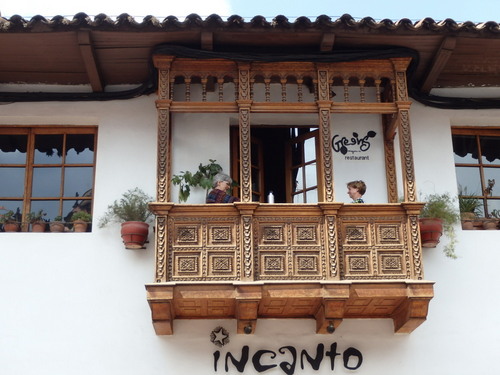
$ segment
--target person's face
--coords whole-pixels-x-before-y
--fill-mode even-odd
[[[217,185],[217,189],[224,191],[227,191],[230,187],[230,186],[229,182],[225,181],[219,181]]]
[[[350,186],[349,185],[347,193],[351,199],[355,200],[361,196],[359,193],[358,189],[354,187]]]

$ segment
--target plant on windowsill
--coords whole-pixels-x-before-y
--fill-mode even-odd
[[[36,212],[32,212],[27,214],[27,221],[32,224],[31,225],[31,231],[34,232],[45,232],[47,224],[47,221],[43,217],[47,215],[42,209]]]
[[[73,228],[74,232],[86,232],[87,230],[88,224],[91,222],[92,218],[91,214],[85,211],[76,211],[71,217],[71,222],[73,222]]]
[[[20,224],[15,213],[11,210],[7,210],[6,208],[0,206],[0,210],[5,211],[6,211],[4,214],[0,214],[0,225],[1,223],[5,232],[16,232],[20,230]]]
[[[64,232],[65,230],[65,226],[62,220],[62,216],[56,216],[53,221],[49,222],[50,231],[53,232]]]
[[[179,203],[186,202],[190,195],[191,189],[199,187],[205,189],[207,194],[213,185],[213,179],[216,174],[222,171],[222,167],[215,162],[217,161],[209,158],[209,163],[204,165],[200,162],[198,169],[195,173],[188,171],[181,171],[180,174],[172,176],[172,183],[175,185],[179,185],[179,196],[178,194]]]
[[[104,215],[100,218],[98,226],[102,228],[112,222],[116,222],[121,223],[121,236],[126,249],[143,249],[148,237],[149,227],[148,221],[152,214],[149,208],[148,203],[154,199],[139,188],[134,188],[125,192],[120,200],[115,200],[113,204],[109,205]]]
[[[498,227],[500,220],[500,211],[497,209],[495,209],[490,212],[489,217],[485,218],[481,220],[482,222],[483,229],[488,230],[494,230],[498,229]]]
[[[422,243],[422,247],[436,247],[439,242],[440,238],[443,233],[447,236],[449,241],[445,246],[443,250],[446,256],[455,259],[456,234],[454,229],[454,225],[459,223],[460,217],[454,205],[454,200],[448,192],[441,194],[433,194],[426,196],[425,205],[420,215],[420,230]]]
[[[482,202],[479,198],[475,198],[476,194],[467,194],[467,188],[462,188],[460,185],[458,196],[460,214],[462,225],[462,229],[467,230],[474,229],[474,221],[481,215],[482,211]]]

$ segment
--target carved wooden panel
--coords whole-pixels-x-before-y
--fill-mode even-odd
[[[171,217],[169,221],[169,241],[170,267],[169,272],[170,280],[183,280],[187,281],[200,280],[234,280],[240,278],[241,270],[240,232],[237,218],[188,218]]]
[[[322,217],[308,218],[281,218],[255,217],[254,232],[256,248],[256,278],[261,279],[276,279],[280,280],[293,279],[325,279],[327,270],[326,261],[326,252],[324,242],[324,229]]]
[[[343,217],[340,221],[340,236],[341,240],[340,247],[340,256],[344,260],[341,264],[341,278],[352,279],[372,279],[381,278],[385,279],[400,278],[410,278],[410,271],[411,266],[404,217],[385,218],[379,217]]]

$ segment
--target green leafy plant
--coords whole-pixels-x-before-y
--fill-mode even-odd
[[[106,212],[99,220],[99,227],[101,228],[112,222],[140,221],[145,222],[150,218],[152,214],[149,210],[148,203],[154,199],[139,188],[134,188],[125,192],[119,200],[115,200],[113,204],[109,205]]]
[[[172,183],[175,185],[179,185],[179,194],[178,196],[179,202],[186,202],[189,197],[191,192],[191,188],[199,187],[205,189],[207,192],[212,188],[213,178],[216,174],[222,171],[222,167],[215,162],[217,161],[209,158],[209,163],[204,165],[200,162],[198,169],[195,173],[188,171],[181,171],[180,174],[172,176]]]
[[[448,237],[449,241],[447,245],[445,245],[444,250],[445,255],[451,258],[456,258],[455,251],[455,246],[457,241],[454,226],[456,224],[460,221],[460,216],[456,209],[455,203],[455,198],[452,198],[449,193],[444,193],[442,194],[432,194],[427,196],[424,200],[426,203],[420,214],[420,218],[437,218],[443,220],[443,228],[444,234]]]
[[[26,218],[28,222],[32,223],[39,222],[45,222],[44,216],[48,215],[41,209],[40,211],[28,213]]]
[[[73,214],[70,220],[73,222],[77,220],[80,220],[86,222],[91,222],[92,218],[91,214],[85,211],[78,211],[74,213]]]
[[[61,222],[63,220],[62,216],[58,216],[54,217],[54,222],[58,222],[57,221]]]
[[[471,194],[467,192],[467,188],[462,188],[460,185],[458,194],[459,210],[463,219],[472,218],[480,216],[482,212],[482,201],[478,198],[476,198],[476,194]]]
[[[0,214],[0,222],[1,224],[8,223],[13,223],[17,222],[17,220],[16,216],[12,210],[8,210],[2,207],[0,210],[5,211],[7,211],[3,214]]]
[[[495,209],[490,212],[490,217],[491,217],[495,218],[500,219],[500,210],[496,209]]]

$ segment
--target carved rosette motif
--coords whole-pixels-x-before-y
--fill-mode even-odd
[[[162,216],[157,216],[156,219],[156,282],[166,282],[166,267],[167,253],[166,230],[167,230],[166,223],[166,217]]]
[[[412,144],[409,120],[409,116],[408,110],[400,110],[400,117],[401,118],[400,125],[400,129],[399,134],[403,161],[405,178],[404,178],[407,201],[411,202],[415,202],[417,198],[416,192],[413,157],[412,150]]]

